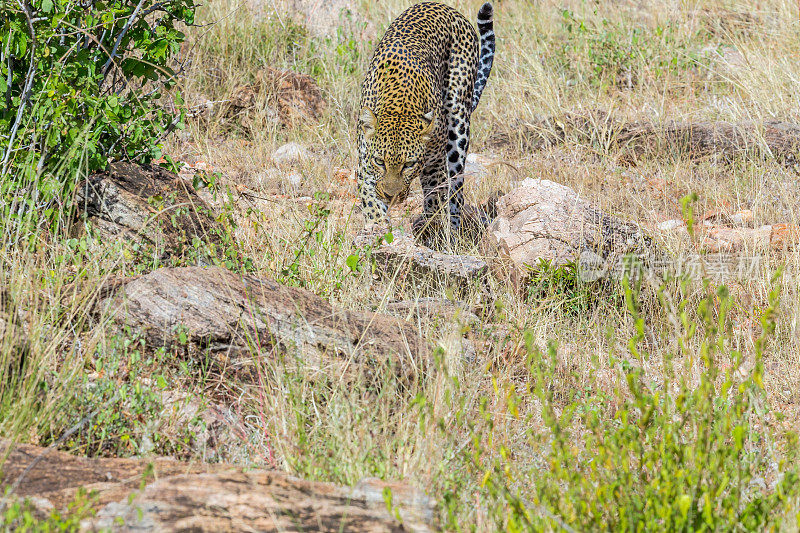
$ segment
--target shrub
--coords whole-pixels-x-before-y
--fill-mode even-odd
[[[47,222],[57,222],[81,174],[105,167],[108,159],[128,159],[147,163],[161,156],[161,140],[166,133],[182,124],[182,113],[170,112],[156,105],[165,90],[174,85],[176,73],[170,65],[185,36],[177,27],[181,23],[192,24],[194,15],[194,0],[114,0],[90,2],[75,0],[14,0],[0,4],[0,101],[0,187],[0,217],[25,221],[35,212],[46,214]],[[180,94],[175,94],[175,106],[181,106]]]
[[[516,467],[513,448],[503,445],[490,450],[479,444],[473,452],[473,465],[483,471],[484,485],[496,523],[505,530],[652,531],[699,531],[764,530],[777,528],[798,493],[798,476],[793,458],[798,440],[793,433],[778,434],[772,430],[763,383],[763,356],[769,334],[773,331],[778,292],[771,292],[770,305],[762,317],[763,334],[756,340],[751,362],[736,346],[728,316],[733,301],[724,285],[713,291],[706,280],[704,296],[693,311],[685,298],[675,307],[663,290],[660,294],[664,308],[676,315],[679,325],[676,351],[659,362],[651,360],[643,348],[645,321],[636,308],[636,291],[626,285],[626,302],[637,332],[622,356],[611,355],[617,384],[613,391],[603,390],[594,371],[588,378],[595,393],[588,396],[578,390],[563,395],[556,347],[551,345],[545,354],[533,347],[532,334],[526,338],[530,378],[523,390],[512,386],[508,393],[508,416],[519,417],[526,403],[539,404],[545,431],[529,431],[524,446],[544,452],[533,469]],[[474,428],[476,436],[491,428],[492,416]]]

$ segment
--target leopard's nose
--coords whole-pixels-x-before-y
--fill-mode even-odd
[[[384,195],[388,198],[394,198],[402,194],[405,190],[405,184],[399,180],[394,182],[390,182],[383,184],[382,189]]]

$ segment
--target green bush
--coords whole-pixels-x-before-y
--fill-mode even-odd
[[[182,113],[169,111],[158,105],[162,92],[174,85],[176,73],[171,66],[184,38],[178,25],[193,23],[195,0],[119,0],[88,2],[77,0],[11,0],[0,4],[0,109],[0,217],[27,221],[33,213],[45,214],[48,222],[58,221],[81,174],[105,167],[108,159],[128,159],[147,163],[161,156],[161,141],[166,133],[182,124]],[[175,94],[175,109],[181,106],[180,94]]]
[[[756,340],[750,364],[735,343],[728,314],[734,304],[724,285],[714,291],[706,280],[704,295],[695,308],[684,294],[676,306],[661,287],[662,307],[676,316],[678,325],[676,351],[657,362],[644,351],[645,323],[637,308],[637,291],[626,283],[626,302],[637,333],[628,343],[626,353],[610,355],[616,385],[612,392],[602,386],[596,372],[587,373],[590,393],[558,384],[566,379],[554,345],[545,354],[533,347],[533,335],[526,335],[529,377],[526,387],[510,387],[507,404],[509,416],[520,417],[526,403],[539,406],[545,431],[530,431],[523,446],[543,452],[534,467],[519,468],[513,459],[516,451],[505,445],[489,450],[476,443],[473,465],[483,472],[483,484],[497,525],[508,531],[560,529],[582,531],[761,531],[777,529],[799,493],[794,456],[798,438],[792,433],[780,434],[771,429],[769,411],[763,384],[763,358],[768,336],[775,328],[776,290],[770,294],[770,305],[762,317],[763,334]],[[491,429],[493,417],[489,415],[472,429],[477,436]]]
[[[64,531],[78,531],[82,520],[90,518],[95,514],[92,506],[96,501],[96,493],[90,493],[81,487],[76,490],[75,496],[64,511],[54,509],[45,517],[38,516],[35,506],[27,499],[16,498],[7,488],[0,502],[0,528],[6,531],[26,532],[30,531],[46,533]]]

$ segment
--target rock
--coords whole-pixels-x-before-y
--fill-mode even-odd
[[[178,439],[187,428],[192,430],[192,450],[206,462],[238,462],[242,464],[252,463],[252,455],[247,448],[248,432],[246,427],[232,409],[210,402],[181,390],[164,390],[161,394],[162,411],[158,419],[170,422],[158,430],[161,435],[171,439]],[[265,458],[268,465],[275,462]]]
[[[750,250],[764,250],[770,247],[772,227],[768,225],[753,229],[739,228],[732,228],[720,225],[709,226],[698,230],[698,234],[700,238],[701,247],[705,251],[714,253],[723,251]]]
[[[80,457],[52,449],[24,444],[13,444],[9,441],[0,439],[0,449],[4,454],[10,452],[4,463],[0,481],[1,487],[13,487],[15,495],[25,498],[37,498],[36,503],[40,503],[44,509],[64,509],[72,501],[79,487],[97,491],[96,506],[126,498],[144,480],[151,483],[152,476],[161,477],[182,474],[213,472],[230,467],[196,463],[186,464],[169,458],[137,459],[117,459]],[[148,465],[152,463],[152,474],[145,475]]]
[[[241,119],[247,118],[251,121],[256,118],[264,118],[268,122],[273,122],[288,126],[292,126],[305,122],[316,122],[321,118],[327,108],[327,104],[319,87],[311,76],[286,70],[280,70],[267,67],[257,71],[256,82],[236,88],[225,103],[229,104],[224,109],[224,118],[231,119],[235,117]],[[202,114],[214,107],[214,103],[201,105],[197,114]],[[264,125],[257,122],[250,127]],[[247,119],[239,122],[248,123]]]
[[[390,365],[399,376],[410,379],[427,364],[428,345],[412,325],[398,319],[369,312],[350,311],[335,307],[309,291],[250,276],[240,276],[220,267],[186,267],[182,268],[162,268],[129,281],[100,303],[99,309],[116,322],[142,333],[148,347],[155,348],[162,346],[194,356],[208,352],[212,360],[229,371],[245,374],[253,368],[255,356],[274,353],[274,347],[288,352],[299,365],[337,375],[352,373],[362,368],[369,372],[384,364]]]
[[[739,227],[751,227],[754,220],[754,216],[752,210],[744,210],[733,214],[730,218],[730,222],[732,226]]]
[[[628,253],[647,254],[652,251],[652,241],[639,227],[602,212],[584,201],[570,188],[551,181],[528,178],[497,202],[498,215],[484,235],[484,248],[488,257],[493,257],[492,270],[498,279],[508,281],[518,290],[523,289],[531,268],[537,267],[543,259],[556,267],[580,261],[604,272],[618,258]]]
[[[694,227],[695,237],[694,242],[699,249],[707,253],[737,252],[742,251],[753,252],[790,249],[800,243],[800,226],[790,223],[782,223],[762,226],[754,228],[748,227],[753,221],[752,212],[745,210],[729,216],[715,212],[703,218],[702,223]],[[670,220],[657,225],[658,229],[665,234],[674,236],[684,241],[690,241],[691,237],[685,222],[677,220]]]
[[[435,287],[450,287],[463,291],[471,287],[478,287],[482,289],[488,289],[487,281],[488,267],[484,261],[472,256],[440,253],[424,246],[417,245],[410,236],[396,237],[391,244],[384,244],[372,251],[373,257],[378,265],[377,273],[387,279],[400,279],[423,284],[431,284]]]
[[[792,248],[800,242],[800,226],[793,223],[781,223],[771,225],[770,243],[770,247],[777,250]]]
[[[76,206],[100,238],[107,241],[117,241],[147,245],[162,257],[173,257],[195,252],[194,240],[219,247],[224,231],[215,219],[211,209],[187,182],[165,169],[155,166],[142,166],[125,162],[110,163],[109,171],[95,173],[79,186],[76,195]]]
[[[303,180],[303,175],[297,172],[293,172],[285,176],[285,180],[290,186],[295,188],[300,186]]]
[[[287,168],[309,160],[309,153],[302,145],[292,142],[280,146],[273,154],[272,158],[275,165],[281,168]]]
[[[783,250],[792,248],[800,242],[800,228],[797,224],[783,223],[782,224],[764,225],[757,228],[739,228],[717,225],[701,228],[698,233],[700,237],[700,245],[703,250],[711,253],[744,251],[749,252],[772,250]]]
[[[84,519],[79,526],[82,531],[320,531],[433,531],[436,525],[434,515],[435,501],[423,493],[404,484],[366,479],[352,488],[326,483],[305,481],[277,471],[251,470],[246,472],[232,465],[184,463],[164,458],[140,459],[90,459],[24,444],[11,446],[8,441],[0,441],[0,448],[11,453],[3,464],[2,487],[13,487],[15,496],[27,498],[40,518],[46,517],[52,509],[64,511],[81,486],[93,492],[92,507],[97,511],[94,517]],[[384,490],[391,492],[392,509],[387,511]]]
[[[472,153],[467,155],[463,172],[465,179],[474,184],[474,186],[478,187],[489,174],[488,166],[493,162],[488,158],[480,154]]]
[[[274,96],[275,101],[281,122],[285,124],[293,124],[298,121],[318,121],[325,112],[327,105],[321,90],[313,78],[307,75],[290,71],[278,70],[267,67],[259,71],[257,79],[260,86]]]
[[[657,228],[661,231],[668,232],[674,231],[680,228],[684,228],[687,226],[683,220],[675,219],[670,219],[672,220],[667,220],[658,224]]]
[[[83,528],[92,530],[131,531],[329,531],[377,532],[406,531],[423,532],[432,531],[434,501],[419,492],[407,489],[399,491],[396,499],[392,491],[392,501],[402,521],[393,516],[387,509],[382,489],[357,487],[351,489],[328,483],[304,481],[282,473],[253,470],[174,476],[151,483],[130,502],[124,500],[101,508],[94,519],[84,521]]]
[[[704,214],[701,220],[705,225],[723,225],[742,228],[747,227],[752,227],[754,220],[754,216],[751,210],[745,210],[730,214],[728,212],[721,210],[716,210],[708,213]]]

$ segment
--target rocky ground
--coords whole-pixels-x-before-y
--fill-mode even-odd
[[[285,4],[212,1],[186,48],[187,127],[167,144],[174,168],[119,162],[83,180],[75,200],[79,212],[56,276],[50,263],[15,259],[19,268],[3,275],[10,289],[0,291],[0,341],[24,365],[42,367],[29,402],[46,405],[53,415],[23,422],[3,434],[5,510],[26,510],[39,521],[53,516],[82,530],[424,531],[473,525],[480,530],[499,528],[510,501],[487,489],[491,462],[500,457],[524,500],[548,452],[525,435],[547,432],[549,411],[532,391],[531,356],[554,346],[553,369],[546,387],[557,410],[614,397],[600,409],[612,421],[627,392],[619,391],[632,367],[657,384],[670,360],[683,368],[682,381],[700,382],[705,341],[686,332],[705,315],[691,307],[724,284],[732,297],[720,366],[746,374],[763,363],[763,385],[772,415],[759,417],[753,426],[779,432],[796,429],[798,418],[798,179],[800,120],[796,82],[783,79],[781,55],[769,51],[758,30],[777,30],[791,3],[775,1],[755,15],[718,4],[690,13],[653,3],[622,2],[619,25],[676,33],[665,46],[641,44],[636,53],[606,58],[613,32],[577,36],[568,20],[614,19],[612,4],[542,3],[532,15],[513,2],[496,2],[499,56],[479,111],[465,175],[470,209],[490,213],[492,221],[449,250],[433,250],[414,241],[413,222],[422,210],[419,186],[393,214],[393,231],[381,242],[359,238],[364,224],[355,198],[353,128],[359,82],[374,39],[402,6],[330,1],[291,1]],[[760,341],[773,290],[782,294],[773,338]],[[632,315],[622,277],[633,260],[638,287]],[[475,13],[478,2],[456,2],[463,13]],[[29,296],[41,276],[46,296]],[[758,77],[773,76],[774,98]]]

